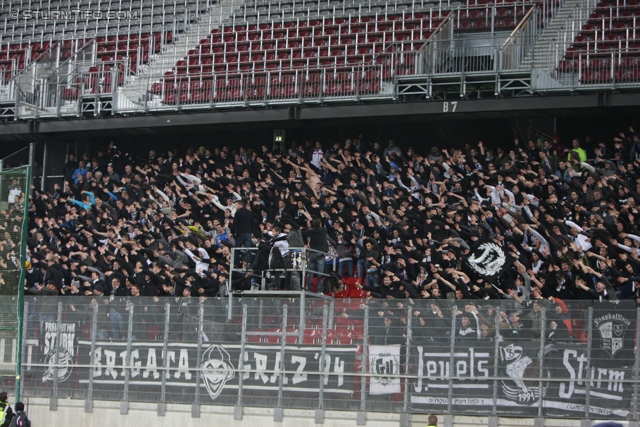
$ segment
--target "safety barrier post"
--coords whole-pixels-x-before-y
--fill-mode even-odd
[[[335,303],[335,299],[332,298],[330,301],[330,307],[328,315],[328,326],[331,330],[332,329],[334,328],[334,317]]]
[[[300,302],[299,323],[299,327],[298,344],[303,344],[304,336],[304,332],[306,324],[306,291],[304,287],[304,282],[300,285],[302,286]],[[303,271],[303,281],[304,279],[304,269]]]
[[[163,351],[162,355],[164,363],[164,367],[162,374],[162,379],[160,399],[158,403],[157,412],[158,416],[164,416],[166,411],[166,389],[167,381],[169,373],[168,350],[169,330],[171,306],[168,302],[165,306],[164,338],[163,347]]]
[[[199,303],[199,308],[198,317],[199,321],[197,331],[198,336],[197,359],[197,365],[198,367],[202,358],[203,334],[204,308],[203,302],[201,300]],[[201,369],[196,369],[196,384],[194,402],[192,405],[192,418],[200,418],[200,387],[202,371]]]
[[[410,372],[411,374],[410,366],[412,330],[412,305],[407,308],[406,344],[405,367],[406,378],[404,380],[404,397],[403,412],[400,413],[400,427],[407,427],[411,425],[411,415],[409,412],[410,384]]]
[[[283,308],[282,331],[281,337],[280,360],[278,366],[275,367],[274,371],[274,375],[279,375],[277,407],[274,410],[274,422],[282,422],[283,416],[283,389],[284,369],[284,365],[286,342],[286,332],[288,312],[288,305],[284,305]]]
[[[324,422],[324,401],[323,403],[324,395],[325,372],[326,370],[328,375],[328,368],[326,365],[326,346],[327,332],[329,321],[329,307],[325,301],[323,308],[323,315],[322,338],[321,353],[319,363],[319,371],[322,373],[319,377],[319,398],[318,407],[315,412],[315,423],[320,424]]]
[[[125,378],[124,385],[123,398],[120,405],[120,413],[125,416],[128,412],[129,394],[129,383],[131,375],[131,352],[133,333],[133,318],[135,306],[133,303],[129,302],[129,310],[127,334],[127,342],[125,362],[124,363],[126,367],[124,370]]]
[[[538,402],[538,411],[537,416],[534,421],[534,427],[544,427],[543,408],[544,394],[542,393],[543,387],[544,359],[544,352],[546,341],[546,307],[542,307],[541,318],[541,322],[539,356],[539,386],[540,394]]]
[[[58,302],[57,307],[56,335],[55,346],[51,346],[51,351],[55,351],[54,359],[53,380],[53,391],[52,396],[50,400],[50,411],[57,411],[58,389],[59,362],[60,364],[59,356],[59,352],[58,348],[60,341],[60,334],[62,315],[62,302]]]
[[[245,349],[247,337],[247,305],[243,304],[242,318],[241,343],[238,365],[238,398],[236,406],[234,408],[234,420],[242,420],[243,414],[243,408],[242,408],[244,372],[243,373],[245,354]],[[262,316],[262,298],[260,301],[260,319]]]
[[[366,393],[367,375],[368,353],[368,343],[369,321],[369,305],[365,305],[364,312],[364,330],[363,335],[362,356],[361,383],[360,410],[357,414],[357,425],[362,426],[366,424]]]
[[[498,386],[498,380],[496,379],[498,376],[499,356],[500,346],[499,347],[500,339],[500,331],[499,333],[500,317],[499,310],[497,310],[494,319],[495,330],[494,343],[494,352],[493,389],[492,410],[491,415],[489,419],[488,425],[492,427],[496,427],[498,423],[497,410]]]
[[[581,427],[587,427],[591,425],[590,418],[590,403],[591,383],[593,379],[591,368],[592,347],[593,331],[593,306],[588,307],[588,333],[587,356],[585,371],[587,372],[587,377],[585,383],[585,390],[584,419],[581,420]]]
[[[231,321],[232,319],[233,302],[232,293],[233,295],[232,289],[233,285],[232,280],[234,269],[236,250],[236,248],[232,248],[231,252],[231,256],[229,274],[227,294],[228,294],[227,319],[227,321]]]
[[[633,376],[635,380],[634,385],[634,393],[632,415],[632,419],[629,423],[629,427],[638,427],[639,423],[638,416],[638,411],[639,387],[638,382],[640,379],[640,351],[636,350],[635,355],[634,373]],[[640,307],[637,308],[636,321],[636,334],[635,338],[636,346],[640,343]]]
[[[457,315],[456,310],[452,310],[453,314],[452,317],[450,333],[451,334],[450,339],[450,354],[449,365],[450,367],[448,375],[449,376],[448,385],[448,398],[447,411],[444,417],[444,427],[453,427],[453,379],[451,378],[453,375],[454,359],[456,336],[456,323]]]
[[[90,358],[89,377],[89,381],[87,395],[85,402],[85,412],[92,412],[93,404],[93,386],[94,376],[95,356],[95,352],[97,336],[97,329],[98,307],[97,302],[93,307],[92,319],[91,326],[91,350]]]

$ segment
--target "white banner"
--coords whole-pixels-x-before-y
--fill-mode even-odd
[[[372,376],[370,380],[370,394],[377,395],[397,393],[401,393],[400,380],[397,376],[400,374],[400,354],[401,349],[400,345],[378,346],[380,345],[369,345],[369,372]]]

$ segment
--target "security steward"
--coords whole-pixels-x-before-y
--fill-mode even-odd
[[[2,391],[4,392],[0,392],[0,410],[2,411],[0,414],[0,427],[7,427],[10,425],[11,421],[14,416],[14,413],[8,402],[8,397],[7,392]]]

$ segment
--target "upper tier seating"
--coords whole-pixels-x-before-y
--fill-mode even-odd
[[[413,74],[415,57],[407,52],[419,50],[452,11],[451,3],[419,0],[394,2],[337,0],[284,0],[275,2],[249,1],[231,15],[228,20],[188,52],[187,57],[178,60],[174,69],[153,85],[150,92],[169,104],[188,104],[274,97],[294,98],[321,93],[330,95],[374,94],[396,74]],[[453,26],[461,31],[511,30],[528,11],[531,3],[490,3],[484,0],[468,0],[468,6],[452,18]],[[408,54],[387,55],[402,51]],[[275,73],[279,75],[266,78]]]
[[[183,31],[186,25],[195,21],[199,13],[205,12],[214,2],[205,0],[150,1],[132,0],[57,0],[23,1],[1,1],[0,10],[0,83],[6,82],[49,49],[60,43],[62,60],[70,57],[73,53],[91,40],[96,39],[96,60],[112,66],[117,62],[127,63],[132,73],[137,72],[138,67],[148,62],[149,56],[160,51],[163,46],[171,42],[174,33]],[[86,11],[83,15],[73,11]],[[112,20],[108,17],[121,17]],[[43,14],[36,18],[38,12]]]
[[[233,101],[247,97],[257,99],[267,96],[297,97],[306,93],[350,94],[359,90],[375,95],[394,75],[413,74],[415,69],[415,57],[408,53],[420,49],[448,16],[457,32],[509,31],[514,28],[536,1],[530,0],[516,2],[480,0],[468,0],[464,3],[438,0],[373,1],[353,0],[293,0],[263,1],[247,0],[184,57],[177,60],[175,68],[152,86],[150,92],[169,104],[180,102],[199,103],[225,99]],[[124,84],[127,76],[134,74],[190,23],[213,4],[214,0],[143,1],[139,0],[20,0],[1,3],[0,8],[0,83],[6,83],[31,62],[59,46],[64,60],[84,46],[92,52],[95,63],[84,75],[73,76],[63,94],[63,99],[73,99],[80,94],[110,93],[116,85]],[[76,10],[100,12],[103,16],[95,18],[75,13]],[[106,12],[131,17],[127,19],[106,19]],[[34,10],[49,11],[44,17],[34,18]],[[267,73],[279,72],[277,80],[267,79]],[[296,72],[294,76],[281,76],[283,72]],[[323,70],[324,76],[316,75],[314,70]],[[28,10],[32,16],[25,20]],[[19,11],[17,20],[13,13]],[[304,79],[299,76],[303,69]]]
[[[613,82],[640,82],[640,8],[638,0],[615,0],[598,3],[596,10],[590,16],[587,23],[582,26],[582,30],[575,38],[572,45],[567,49],[564,59],[559,62],[558,71],[565,72],[580,73],[580,83],[589,84],[607,84]]]

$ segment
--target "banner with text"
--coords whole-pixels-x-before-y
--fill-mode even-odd
[[[282,361],[285,373],[283,380],[283,391],[318,392],[320,377],[315,373],[320,372],[321,346],[287,346],[283,357],[280,345],[245,345],[244,360],[240,361],[240,345],[203,345],[202,357],[197,361],[197,344],[173,343],[168,345],[167,360],[163,359],[161,346],[153,342],[135,344],[131,352],[131,365],[136,367],[130,373],[130,384],[157,386],[162,385],[162,367],[166,366],[166,386],[195,386],[196,369],[202,369],[201,380],[207,390],[211,400],[215,400],[225,388],[237,389],[239,377],[243,374],[243,385],[244,389],[278,390]],[[356,347],[326,347],[323,370],[325,392],[348,394],[353,393],[352,376]],[[98,342],[95,347],[93,377],[94,388],[124,377],[124,365],[127,355],[126,344]],[[90,362],[90,342],[80,341],[81,364]],[[88,381],[87,370],[80,383]],[[239,375],[238,370],[248,371]]]
[[[530,340],[499,343],[497,358],[494,341],[478,341],[473,343],[468,342],[456,348],[452,359],[449,347],[419,346],[412,349],[412,368],[417,377],[411,388],[411,401],[414,410],[428,412],[449,405],[448,392],[451,385],[453,394],[452,410],[467,413],[489,413],[495,401],[500,413],[513,413],[535,416],[541,403],[545,415],[582,417],[585,413],[585,397],[588,389],[590,397],[590,413],[602,416],[623,417],[628,416],[633,388],[622,383],[633,378],[632,360],[618,359],[600,360],[590,366],[586,344],[556,343],[545,346],[544,353],[540,358],[540,344]],[[497,361],[497,378],[509,378],[496,381],[491,380]],[[449,376],[457,378],[450,382]]]

